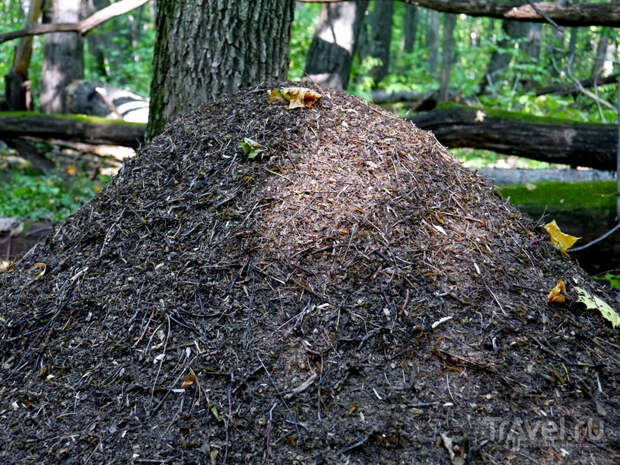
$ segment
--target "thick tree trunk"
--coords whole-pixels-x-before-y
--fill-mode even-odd
[[[90,118],[82,116],[64,115],[48,115],[37,113],[33,113],[26,116],[20,113],[0,113],[0,139],[13,139],[25,136],[41,138],[51,138],[78,141],[96,144],[112,144],[138,148],[144,140],[145,124],[120,122],[117,120],[109,120],[109,122],[102,122],[102,118]]]
[[[444,102],[448,99],[452,59],[454,44],[453,35],[457,17],[453,14],[446,14],[444,20],[443,40],[442,49],[442,62],[441,79],[439,95],[439,101]]]
[[[47,113],[61,113],[65,111],[64,100],[64,88],[73,80],[83,78],[83,40],[76,32],[60,32],[47,34],[44,40],[44,56],[41,80],[41,93],[40,102],[41,110]],[[44,22],[59,23],[76,23],[80,18],[80,0],[53,0],[52,7],[44,16]]]
[[[452,107],[416,115],[409,119],[420,128],[432,131],[440,142],[449,148],[464,147],[492,150],[501,153],[520,156],[548,162],[590,167],[605,170],[616,170],[617,125],[562,122],[550,122],[544,118],[539,118],[516,113],[484,111],[465,107]]]
[[[370,44],[370,56],[381,61],[381,64],[373,67],[369,72],[370,77],[374,80],[375,85],[379,83],[389,72],[390,60],[390,47],[392,34],[393,12],[393,3],[391,0],[387,1],[375,0],[375,5],[371,17]]]
[[[216,1],[190,0],[158,0],[157,31],[158,37],[155,48],[148,131],[150,137],[162,131],[166,122],[175,116],[201,104],[242,87],[270,79],[282,80],[288,76],[288,45],[294,8],[294,0],[222,0]]]
[[[331,5],[323,4],[316,31],[309,49],[304,73],[306,78],[322,86],[343,90],[347,87],[351,68],[352,58],[356,48],[357,39],[365,12],[368,5],[368,0],[356,0]]]

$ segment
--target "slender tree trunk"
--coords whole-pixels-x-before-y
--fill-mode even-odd
[[[429,73],[433,76],[437,75],[438,61],[439,39],[440,13],[438,12],[429,10],[427,13],[428,17],[427,44],[429,51],[429,60],[428,64],[429,68]]]
[[[505,51],[512,47],[515,41],[523,37],[526,32],[527,25],[516,21],[506,20],[502,20],[502,30],[505,36],[497,42],[497,49],[493,51],[484,76],[480,83],[480,94],[484,93],[488,85],[494,83],[502,72],[507,69],[512,59],[512,55]]]
[[[442,51],[442,60],[441,81],[439,93],[439,102],[443,102],[448,101],[450,75],[454,45],[453,35],[457,17],[453,14],[444,14],[444,25]]]
[[[542,35],[542,24],[536,23],[524,23],[526,31],[525,36],[527,38],[527,42],[524,45],[524,51],[535,60],[538,60],[540,55],[540,47]]]
[[[369,74],[374,81],[375,85],[379,83],[389,72],[390,60],[390,47],[392,34],[393,4],[393,0],[375,0],[375,6],[371,16],[371,27],[370,54],[372,57],[380,60],[381,64],[374,67],[370,70]]]
[[[403,35],[401,45],[401,50],[407,53],[411,53],[414,49],[417,29],[417,8],[410,4],[404,5],[405,10],[405,14],[403,22]]]
[[[608,31],[604,28],[601,32],[597,45],[595,56],[595,61],[592,70],[592,78],[598,78],[601,74],[604,68],[604,63],[607,51],[609,39],[606,33]]]
[[[108,68],[105,55],[106,45],[106,36],[99,31],[94,31],[86,36],[87,43],[89,52],[94,56],[94,66],[96,73],[104,79],[109,78]],[[96,11],[100,10],[110,5],[110,0],[87,0],[83,6],[84,10],[83,17],[88,17]]]
[[[27,111],[32,110],[32,102],[31,85],[28,74],[32,52],[33,40],[33,36],[21,38],[16,49],[12,68],[9,73],[5,76],[5,91],[6,103],[9,110],[14,111]],[[42,5],[42,0],[31,0],[27,10],[26,27],[36,23],[40,17]]]
[[[65,112],[64,97],[64,88],[73,80],[83,78],[83,41],[77,33],[72,32],[46,33],[44,40],[44,56],[42,72],[42,85],[40,102],[42,111],[49,113]],[[44,16],[44,22],[63,23],[73,23],[80,20],[80,0],[54,0],[51,6]]]
[[[179,114],[237,89],[271,79],[283,80],[288,76],[288,46],[294,7],[294,0],[221,0],[215,1],[193,0],[158,0],[157,39],[155,48],[148,131],[150,137],[162,131],[165,123]]]
[[[352,58],[356,48],[357,39],[365,12],[368,5],[368,0],[359,0],[333,4],[323,4],[317,28],[309,49],[304,73],[308,79],[322,86],[344,90],[347,86],[351,68]]]

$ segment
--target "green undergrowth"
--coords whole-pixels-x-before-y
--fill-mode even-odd
[[[71,176],[65,179],[55,174],[41,174],[29,168],[21,169],[14,168],[10,169],[0,169],[0,213],[0,217],[13,217],[32,220],[41,220],[62,221],[75,212],[80,206],[89,201],[107,180],[107,177],[100,177],[94,181],[85,176]]]
[[[496,188],[501,196],[509,198],[514,205],[535,205],[553,207],[560,207],[564,209],[600,209],[615,208],[616,202],[616,192],[617,186],[615,181],[598,181],[569,183],[554,181],[542,181],[542,182],[503,186]]]

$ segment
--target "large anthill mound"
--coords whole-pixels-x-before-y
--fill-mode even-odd
[[[601,294],[579,267],[552,247],[543,231],[534,228],[475,175],[460,167],[432,135],[351,96],[325,91],[315,107],[291,110],[268,102],[265,86],[228,97],[177,120],[123,168],[107,188],[18,263],[14,271],[0,275],[0,464],[146,464],[527,463],[611,463],[618,449],[618,337],[606,320],[572,300],[575,284]],[[563,304],[546,305],[547,294],[561,277],[567,283],[569,300]],[[249,160],[238,143],[248,137],[266,149]]]

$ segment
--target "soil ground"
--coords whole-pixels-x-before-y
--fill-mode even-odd
[[[599,287],[578,265],[552,247],[545,233],[503,200],[479,176],[461,167],[431,134],[353,97],[325,90],[314,107],[292,110],[267,101],[268,86],[253,88],[208,105],[175,121],[130,161],[102,192],[17,263],[14,270],[0,275],[0,464],[259,464],[615,463],[620,447],[618,391],[620,347],[617,332],[601,315],[576,302],[573,286],[579,285],[616,306],[619,296]],[[567,302],[547,305],[547,294],[560,278],[567,283]],[[249,137],[265,149],[258,157],[248,160],[238,144]]]

